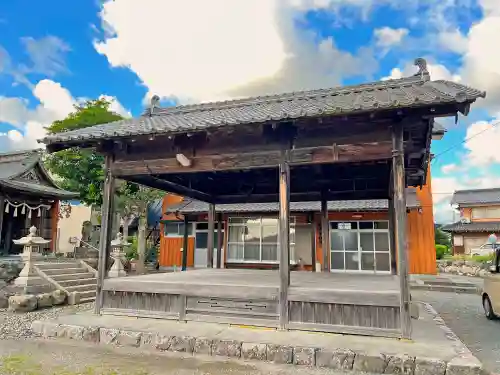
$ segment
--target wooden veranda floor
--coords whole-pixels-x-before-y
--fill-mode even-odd
[[[228,323],[276,326],[278,317],[279,271],[257,270],[202,269],[189,271],[105,279],[103,313],[112,314],[155,317],[172,319],[212,321]],[[345,274],[302,272],[292,272],[288,296],[290,328],[351,333],[367,333],[393,336],[399,334],[399,282],[397,276],[389,275]]]

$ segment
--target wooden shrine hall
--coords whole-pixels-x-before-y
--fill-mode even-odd
[[[94,147],[105,156],[105,179],[96,313],[256,325],[279,328],[375,335],[411,338],[410,301],[407,263],[405,187],[421,187],[425,182],[430,154],[430,144],[435,118],[468,114],[472,103],[486,93],[454,82],[431,80],[424,59],[416,59],[418,72],[410,77],[345,87],[282,94],[221,102],[163,108],[157,107],[158,97],[154,97],[150,109],[141,117],[50,135],[44,140],[50,153],[73,147]],[[207,269],[110,279],[105,279],[105,260],[110,251],[112,198],[115,178],[133,182],[209,203],[208,269],[213,267],[213,242],[215,206],[219,204],[279,202],[278,237],[279,271]],[[330,273],[329,251],[322,253],[323,272],[290,272],[290,201],[320,201],[322,209],[321,241],[323,249],[329,249],[330,237],[326,201],[388,198],[393,214],[391,229],[394,233],[398,275],[351,275]]]

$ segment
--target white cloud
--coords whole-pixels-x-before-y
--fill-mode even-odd
[[[28,100],[21,98],[6,98],[0,97],[0,122],[4,122],[16,126],[18,129],[11,130],[5,134],[0,134],[0,152],[24,149],[30,149],[44,147],[37,142],[46,135],[46,127],[56,120],[60,120],[64,118],[74,111],[74,105],[81,102],[81,98],[75,99],[68,90],[58,83],[48,79],[45,79],[38,82],[33,88],[33,96],[41,103],[35,108],[30,110]],[[130,112],[127,111],[116,98],[108,95],[103,95],[104,98],[109,101],[111,110],[124,116],[130,116]]]
[[[33,91],[33,95],[38,99],[43,107],[54,113],[54,118],[59,119],[65,117],[74,110],[74,106],[76,103],[69,91],[61,86],[59,83],[46,79],[39,81]]]
[[[443,31],[438,34],[438,38],[439,46],[444,49],[450,51],[460,54],[466,53],[467,49],[467,38],[457,29],[449,30]]]
[[[388,48],[400,44],[404,38],[407,34],[408,36],[409,30],[405,28],[401,28],[395,29],[388,27],[384,27],[379,29],[374,30],[374,35],[376,39],[376,43],[381,47]]]
[[[483,166],[488,165],[491,163],[500,163],[500,154],[498,151],[498,146],[500,143],[500,119],[496,119],[490,122],[480,121],[472,124],[467,128],[466,137],[467,141],[465,142],[464,146],[468,153],[466,160],[468,165],[473,166]]]
[[[441,170],[444,174],[448,174],[457,170],[458,168],[459,167],[455,164],[447,164],[442,166]]]
[[[39,39],[35,39],[31,37],[26,37],[21,39],[32,62],[32,66],[23,68],[28,73],[37,73],[49,76],[53,76],[57,73],[67,71],[65,60],[65,55],[71,48],[63,41],[57,37],[50,35]]]
[[[377,62],[369,49],[361,49],[355,55],[338,50],[332,38],[317,42],[317,36],[297,29],[294,21],[303,15],[302,11],[306,9],[331,6],[336,1],[245,0],[200,2],[193,0],[145,0],[141,2],[119,0],[104,2],[101,17],[106,34],[103,40],[94,42],[96,50],[107,57],[110,64],[115,67],[127,67],[136,73],[150,92],[163,97],[176,97],[184,101],[201,101],[223,99],[245,95],[321,87],[340,83],[340,78],[351,75],[373,74],[377,68]],[[359,4],[364,1],[342,1]]]
[[[109,109],[113,112],[118,114],[124,117],[132,117],[132,116],[131,112],[124,108],[122,104],[118,101],[116,97],[111,96],[107,95],[101,95],[100,98],[105,100],[110,103]]]

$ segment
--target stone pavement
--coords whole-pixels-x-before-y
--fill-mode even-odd
[[[445,325],[430,306],[422,305],[419,320],[414,321],[414,332],[412,341],[385,338],[292,331],[284,332],[271,329],[265,329],[196,322],[183,323],[174,321],[112,316],[98,316],[88,313],[84,313],[62,316],[55,320],[33,322],[32,328],[35,333],[46,338],[58,338],[88,341],[112,346],[139,347],[143,350],[157,350],[218,357],[272,362],[279,364],[288,364],[324,367],[336,370],[394,374],[423,375],[480,375],[482,365]]]

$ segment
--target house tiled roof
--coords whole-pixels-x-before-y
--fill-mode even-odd
[[[451,202],[453,204],[462,205],[462,206],[482,204],[493,204],[497,203],[500,204],[500,188],[492,188],[488,189],[461,190],[459,190],[454,192]]]
[[[296,92],[219,102],[179,106],[167,108],[157,108],[138,118],[128,119],[71,131],[49,135],[42,141],[47,144],[74,144],[105,139],[142,135],[182,133],[223,126],[255,123],[322,116],[337,116],[370,111],[417,107],[448,103],[471,102],[486,95],[484,92],[453,82],[443,80],[431,81],[426,69],[425,60],[417,59],[416,63],[420,68],[420,72],[412,77],[383,81],[352,86]]]
[[[388,209],[388,200],[378,199],[380,200],[350,200],[328,201],[328,211],[384,211]],[[272,203],[249,203],[225,204],[215,205],[216,212],[227,213],[269,212],[278,212],[279,206],[277,202]],[[195,200],[186,199],[181,203],[167,207],[167,213],[177,213],[186,214],[203,213],[208,212],[209,207],[208,203]],[[322,206],[318,200],[313,202],[290,202],[290,210],[293,212],[319,212]],[[416,189],[407,189],[407,208],[416,208],[420,206],[415,190]]]
[[[54,198],[69,199],[77,198],[78,194],[58,188],[47,173],[41,161],[41,156],[39,151],[27,151],[4,153],[0,154],[0,186],[16,191]]]
[[[492,221],[490,222],[479,222],[465,223],[459,222],[443,226],[440,228],[444,231],[456,233],[475,232],[485,232],[492,233],[490,232],[500,233],[500,221]]]

